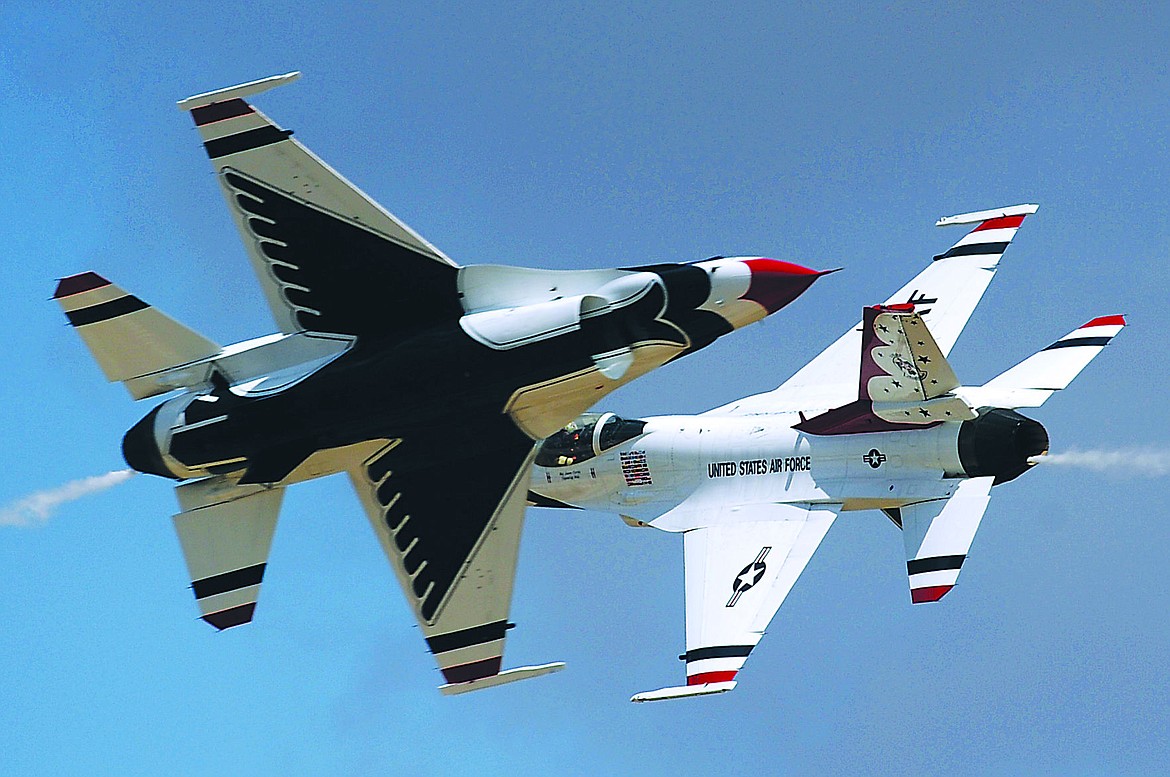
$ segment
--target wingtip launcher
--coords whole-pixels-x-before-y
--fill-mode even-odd
[[[724,682],[706,683],[694,685],[671,687],[639,693],[631,697],[630,701],[636,703],[665,700],[714,694],[730,691],[737,685],[736,681],[726,681]]]
[[[438,688],[443,695],[456,695],[558,672],[564,669],[566,664],[562,662],[552,662],[547,664],[519,667],[503,671],[497,674],[471,681],[459,683],[447,683]]]
[[[187,111],[217,102],[254,95],[292,82],[298,79],[301,75],[300,71],[294,71],[280,75],[276,75],[234,86],[224,88],[192,96],[179,101],[177,105],[180,110]]]
[[[1036,213],[1039,206],[1035,204],[1021,204],[1019,205],[955,215],[940,218],[936,223],[937,227],[978,223],[994,219],[1015,216],[1024,216]]]

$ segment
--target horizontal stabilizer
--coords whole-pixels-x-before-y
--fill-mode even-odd
[[[631,697],[631,702],[639,703],[644,702],[665,700],[721,693],[732,690],[736,685],[736,681],[718,682],[699,685],[669,687],[651,691],[638,693]]]
[[[123,382],[135,400],[165,393],[175,387],[151,378],[181,366],[212,357],[222,351],[219,345],[171,318],[97,274],[88,272],[60,279],[53,297],[64,311],[69,322],[78,332],[110,382]]]
[[[1007,371],[980,387],[965,388],[960,392],[970,403],[980,406],[989,405],[1008,408],[1039,407],[1057,391],[1064,389],[1104,348],[1121,330],[1127,323],[1122,315],[1111,315],[1093,319]]]
[[[173,517],[189,572],[193,590],[204,620],[221,630],[252,621],[283,496],[283,488],[267,489],[257,486],[239,486],[221,476],[180,484],[175,490],[183,511]]]
[[[545,664],[520,667],[502,671],[500,673],[479,679],[460,683],[450,683],[440,686],[439,690],[445,695],[456,695],[558,672],[564,669],[565,662],[554,662]]]
[[[934,500],[910,505],[897,511],[901,522],[909,583],[913,604],[920,604],[938,601],[954,587],[989,501],[994,477],[980,477],[963,481],[953,496],[945,500]]]

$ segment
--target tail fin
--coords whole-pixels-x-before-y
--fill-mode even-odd
[[[812,434],[827,435],[890,431],[933,425],[945,421],[971,420],[976,416],[965,402],[950,392],[961,384],[925,323],[912,304],[867,307],[863,312],[858,397],[855,401],[836,407],[794,426],[797,430]]]
[[[1071,382],[1126,324],[1122,314],[1095,318],[1000,375],[981,387],[962,389],[961,394],[972,404],[1012,408],[1040,406],[1057,391],[1066,388]]]
[[[92,271],[60,279],[54,295],[72,326],[76,328],[109,381],[123,383],[135,400],[168,392],[175,386],[150,379],[156,374],[213,356],[222,350],[219,345],[176,321]]]

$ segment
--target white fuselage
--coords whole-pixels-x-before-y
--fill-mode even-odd
[[[568,506],[616,513],[668,530],[681,530],[666,513],[686,501],[688,510],[722,510],[725,506],[770,503],[841,503],[844,510],[896,508],[913,502],[949,496],[966,475],[960,463],[957,440],[961,424],[950,422],[923,429],[862,434],[823,436],[806,434],[791,427],[801,421],[795,413],[738,417],[668,416],[647,418],[644,433],[578,463],[555,466],[534,466],[530,490]]]

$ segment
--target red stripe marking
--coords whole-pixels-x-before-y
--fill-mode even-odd
[[[1007,216],[986,220],[973,230],[975,232],[984,230],[1010,228],[1018,228],[1024,219],[1025,215],[1019,215],[1015,216]]]
[[[1113,315],[1096,318],[1083,325],[1081,329],[1098,326],[1125,326],[1126,322],[1123,315]]]
[[[219,630],[223,630],[248,623],[252,620],[256,604],[252,602],[205,615],[202,619]]]
[[[952,589],[954,585],[937,586],[925,587],[911,590],[912,600],[913,604],[923,603],[936,602]]]
[[[60,279],[53,298],[59,299],[110,285],[110,281],[93,272],[86,272],[80,274]]]
[[[449,667],[440,667],[445,679],[448,684],[456,684],[481,679],[499,674],[502,660],[501,656],[494,657],[473,662]]]
[[[701,673],[688,676],[687,681],[688,686],[698,685],[710,683],[727,682],[733,680],[737,673],[736,669],[729,671],[717,671]]]

